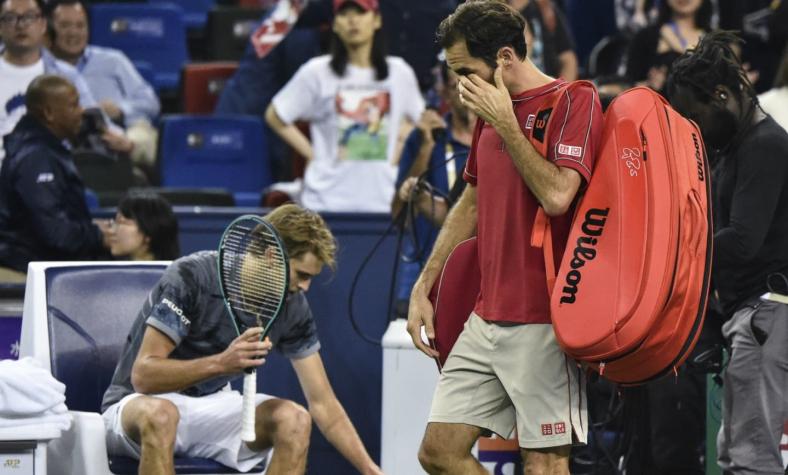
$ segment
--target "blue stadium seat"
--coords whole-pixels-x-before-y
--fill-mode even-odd
[[[247,116],[200,116],[170,115],[161,120],[159,155],[162,185],[166,187],[220,187],[234,193],[258,193],[271,184],[271,174],[265,148],[262,118]]]
[[[21,356],[32,356],[51,371],[54,377],[66,385],[66,404],[75,420],[71,429],[49,446],[48,455],[56,460],[48,466],[50,475],[81,474],[86,475],[137,474],[137,460],[121,457],[106,457],[103,420],[99,414],[101,399],[110,382],[124,342],[143,302],[166,268],[166,262],[144,263],[41,263],[31,263],[29,270],[22,333]],[[211,460],[175,457],[176,472],[180,474],[221,474],[237,472]],[[264,468],[262,464],[254,469],[259,473]]]
[[[133,62],[144,61],[149,62],[155,73],[153,85],[155,89],[174,89],[179,85],[181,67],[189,61],[186,42],[186,33],[182,10],[178,5],[170,4],[153,5],[147,4],[117,4],[107,3],[92,5],[90,14],[91,43],[121,49]]]
[[[187,28],[194,29],[202,29],[206,25],[208,12],[215,6],[217,0],[147,0],[151,4],[164,4],[169,3],[178,5],[184,10],[184,20]]]

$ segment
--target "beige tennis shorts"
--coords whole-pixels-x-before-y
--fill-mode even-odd
[[[503,325],[487,322],[472,312],[445,365],[434,394],[429,422],[468,424],[492,431],[502,437],[509,438],[516,426],[520,448],[547,448],[586,442],[587,418],[584,372],[558,346],[551,324]]]

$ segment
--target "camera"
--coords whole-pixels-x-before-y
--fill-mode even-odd
[[[108,127],[105,117],[100,109],[96,108],[89,108],[84,110],[79,134],[74,144],[76,149],[87,150],[112,157],[113,153],[107,147],[102,140],[102,136]]]

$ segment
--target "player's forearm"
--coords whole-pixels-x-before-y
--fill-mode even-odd
[[[153,356],[141,357],[136,360],[132,369],[131,381],[135,391],[144,394],[151,394],[178,391],[188,388],[202,381],[226,374],[216,355],[190,360],[181,360]]]
[[[333,401],[310,406],[309,411],[321,432],[332,445],[362,474],[370,473],[376,466],[366,450],[355,428],[341,405],[336,399],[332,397]]]
[[[525,137],[517,124],[507,124],[500,126],[498,132],[503,139],[513,163],[519,174],[529,189],[537,199],[549,216],[556,216],[564,214],[573,201],[576,190],[561,172],[559,167],[542,157]]]
[[[461,196],[456,205],[450,210],[436,241],[431,254],[423,270],[414,286],[414,292],[423,292],[426,296],[440,273],[447,258],[456,245],[476,234],[477,215],[476,204],[476,191],[474,187],[468,186]]]

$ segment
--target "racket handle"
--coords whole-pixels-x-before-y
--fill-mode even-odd
[[[256,438],[255,428],[256,396],[256,371],[252,371],[244,374],[243,391],[242,416],[241,433],[241,439],[245,442],[253,442]]]

